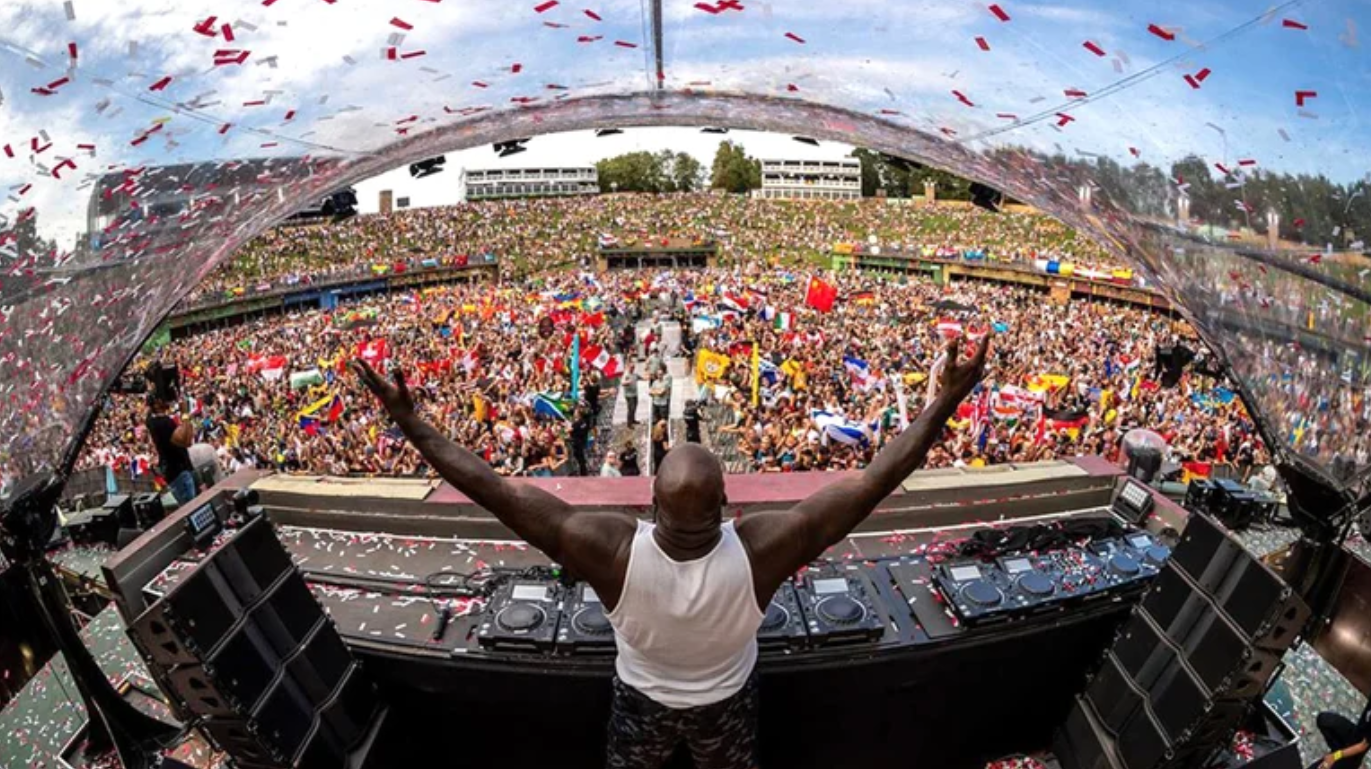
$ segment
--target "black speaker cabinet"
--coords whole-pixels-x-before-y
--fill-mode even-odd
[[[1116,747],[1112,738],[1107,734],[1082,697],[1078,697],[1073,703],[1064,725],[1053,733],[1052,749],[1064,769],[1122,769],[1122,764],[1116,753]]]

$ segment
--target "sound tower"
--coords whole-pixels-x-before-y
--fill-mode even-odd
[[[1259,702],[1283,655],[1296,638],[1310,613],[1306,605],[1279,577],[1262,564],[1207,515],[1192,513],[1180,542],[1123,627],[1065,724],[1054,735],[1054,748],[1065,769],[1191,769],[1203,765],[1216,750],[1225,746],[1255,702]]]
[[[377,716],[377,691],[300,575],[265,517],[258,517],[237,531],[132,623],[129,633],[184,721],[193,721],[241,766],[257,769],[306,769],[345,766],[349,752],[366,736]]]

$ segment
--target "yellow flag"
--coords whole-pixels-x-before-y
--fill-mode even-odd
[[[758,406],[759,402],[760,386],[760,362],[759,347],[754,341],[751,345],[751,364],[752,386],[751,401],[754,408]]]
[[[488,407],[486,401],[479,394],[473,396],[474,416],[477,422],[485,422],[488,414]]]
[[[731,362],[729,356],[702,349],[698,353],[696,368],[696,379],[697,383],[716,381],[722,378]]]
[[[333,395],[328,394],[307,406],[299,412],[298,416],[311,416],[330,404],[333,400]]]

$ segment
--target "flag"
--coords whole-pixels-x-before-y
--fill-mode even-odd
[[[539,393],[534,397],[533,407],[535,415],[569,422],[574,406],[574,402],[568,399],[560,398],[548,393]]]
[[[837,288],[816,277],[811,277],[806,291],[805,305],[825,313],[831,311],[837,295]]]
[[[728,356],[705,349],[700,349],[697,355],[696,370],[696,383],[703,383],[713,381],[717,381],[722,378],[731,362]]]
[[[853,384],[859,389],[865,391],[869,390],[878,383],[879,379],[873,375],[867,362],[850,356],[844,356],[843,361],[844,367],[851,376]]]
[[[489,414],[488,405],[485,399],[479,394],[473,394],[473,417],[478,422],[485,422]]]
[[[334,394],[325,417],[329,423],[335,423],[343,415],[344,409],[343,402],[340,395]]]
[[[324,378],[319,369],[315,368],[304,371],[298,371],[291,374],[289,378],[289,385],[292,390],[301,390],[313,385],[323,384]]]
[[[963,331],[961,322],[951,319],[941,319],[935,322],[935,329],[939,335],[946,339],[951,339],[960,336]]]
[[[385,339],[374,339],[359,344],[357,348],[357,356],[362,360],[373,366],[386,360],[389,356],[388,344]]]
[[[794,314],[787,312],[777,312],[774,318],[774,328],[778,331],[790,331],[794,330]]]
[[[1088,424],[1089,416],[1084,410],[1076,409],[1062,409],[1058,410],[1044,410],[1047,429],[1055,432],[1066,431],[1074,441],[1079,435],[1080,430]]]
[[[753,409],[759,405],[760,391],[760,361],[759,346],[754,343],[751,346],[751,367],[752,381],[751,402]]]
[[[825,437],[846,445],[856,445],[863,446],[869,443],[872,436],[872,431],[869,425],[851,421],[840,415],[821,410],[811,410],[811,418],[814,424]]]
[[[849,301],[855,304],[867,306],[874,305],[875,301],[875,295],[873,291],[865,290],[856,292],[849,296]]]
[[[691,321],[692,333],[698,334],[710,330],[718,328],[722,325],[722,319],[717,316],[702,316],[694,316]]]
[[[570,364],[571,372],[571,381],[570,396],[573,401],[579,399],[580,371],[580,336],[578,335],[573,339]]]
[[[601,348],[598,355],[594,359],[591,364],[594,368],[598,370],[607,378],[611,379],[618,378],[621,374],[623,370],[623,363],[622,356],[617,354],[612,355],[606,350]]]
[[[1071,380],[1069,376],[1049,374],[1036,374],[1028,377],[1027,384],[1029,392],[1040,393],[1061,390],[1069,384]]]
[[[254,371],[267,381],[276,381],[283,377],[288,364],[287,357],[280,355],[272,356],[253,356],[258,360],[249,360],[249,371]]]

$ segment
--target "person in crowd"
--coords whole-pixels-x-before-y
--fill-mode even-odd
[[[612,450],[607,452],[599,474],[602,477],[622,477],[622,473],[618,454]]]
[[[1368,748],[1371,747],[1371,700],[1369,700],[1359,717],[1354,721],[1341,714],[1332,711],[1319,713],[1316,719],[1317,726],[1330,752],[1312,765],[1310,769],[1355,769],[1363,765]]]
[[[197,495],[197,485],[189,449],[194,441],[194,425],[188,414],[181,414],[179,420],[172,413],[172,404],[155,394],[149,396],[149,414],[145,425],[157,453],[159,471],[177,502],[184,505]]]
[[[624,394],[627,415],[626,419],[627,425],[631,428],[637,424],[636,417],[639,399],[638,384],[639,380],[636,371],[636,363],[630,359],[626,364],[627,368],[620,382],[620,387]]]

